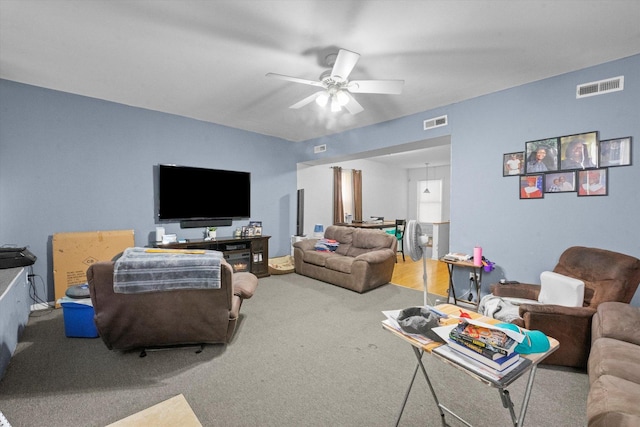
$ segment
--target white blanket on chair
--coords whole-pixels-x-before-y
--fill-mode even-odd
[[[519,318],[519,306],[522,304],[539,304],[539,301],[517,298],[504,298],[490,294],[483,297],[481,300],[478,308],[478,312],[486,316],[491,317],[506,323],[510,323],[514,320]]]

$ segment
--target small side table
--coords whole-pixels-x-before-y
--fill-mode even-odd
[[[502,407],[508,410],[514,427],[519,427],[523,425],[534,384],[535,377],[539,363],[559,348],[559,341],[549,336],[550,348],[545,352],[522,355],[527,361],[522,363],[522,368],[517,368],[499,379],[485,377],[486,373],[480,375],[477,370],[464,361],[464,357],[449,358],[445,354],[449,347],[436,342],[424,344],[400,330],[383,321],[382,325],[383,329],[388,331],[410,344],[414,353],[417,362],[403,400],[402,405],[397,417],[395,426],[398,426],[402,416],[410,393],[419,370],[421,370],[439,412],[442,426],[449,426],[444,417],[448,414],[467,426],[472,425],[440,402],[436,392],[436,387],[450,387],[450,384],[432,384],[431,379],[422,360],[424,354],[432,356],[450,366],[498,391]],[[528,373],[526,388],[523,396],[519,414],[516,414],[516,408],[507,387]],[[442,304],[434,307],[450,316],[455,315],[461,310],[472,318],[488,323],[498,323],[498,321],[455,306],[450,304]],[[445,325],[452,321],[457,323],[456,318],[444,319]],[[489,408],[486,413],[491,413]],[[490,421],[485,425],[491,425]]]
[[[447,265],[449,276],[449,286],[447,300],[447,304],[453,296],[453,303],[457,305],[458,301],[477,306],[478,307],[480,299],[481,284],[482,280],[483,266],[478,266],[474,265],[473,261],[468,260],[464,261],[453,261],[442,258],[439,260]],[[463,300],[456,297],[453,279],[453,273],[455,267],[470,269],[474,273],[471,279],[475,288],[477,298],[477,302]]]

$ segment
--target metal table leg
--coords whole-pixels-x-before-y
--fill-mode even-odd
[[[521,407],[519,416],[516,419],[516,416],[513,403],[510,397],[509,391],[501,387],[499,390],[500,398],[501,396],[503,406],[509,410],[512,421],[514,427],[522,427],[524,423],[524,419],[526,414],[535,376],[537,365],[534,365],[530,370],[525,393]]]
[[[447,266],[449,274],[449,286],[447,300],[448,304],[451,297],[452,295],[453,297],[453,304],[457,306],[457,298],[455,294],[455,289],[453,279],[453,273],[454,265],[452,264],[447,263]]]
[[[409,386],[405,394],[400,411],[396,420],[395,426],[398,426],[411,390],[413,386],[418,369],[420,368],[426,381],[435,402],[438,408],[441,418],[442,425],[445,426],[447,425],[445,421],[445,414],[443,411],[442,406],[439,402],[436,394],[426,370],[422,362],[422,358],[424,351],[412,346],[412,348],[416,357],[417,361]]]
[[[442,426],[447,426],[445,418],[446,412],[467,426],[471,427],[472,425],[451,410],[440,403],[431,382],[426,369],[422,362],[422,358],[424,351],[412,346],[417,362],[411,380],[404,397],[401,408],[398,414],[395,425],[398,426],[416,377],[419,368],[421,370],[429,388],[440,415]],[[506,388],[497,388],[504,407],[509,411],[512,421],[514,427],[521,427],[523,426],[529,402],[537,369],[537,365],[533,365],[530,371],[519,415],[516,417],[514,405],[509,392]]]

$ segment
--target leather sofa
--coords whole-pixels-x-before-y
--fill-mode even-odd
[[[317,251],[315,246],[319,239],[307,239],[294,243],[294,260],[296,273],[310,277],[360,293],[368,291],[388,283],[391,279],[396,261],[397,239],[381,230],[373,230],[342,226],[328,226],[324,234],[324,238],[337,241],[338,245],[335,251]]]
[[[587,404],[588,427],[623,426],[640,426],[640,308],[617,302],[607,302],[599,305],[592,321],[592,346],[588,361],[588,371],[590,386]]]
[[[225,261],[221,259],[220,280],[220,289],[191,289],[169,290],[144,293],[127,294],[114,292],[114,261],[98,262],[90,266],[87,273],[90,295],[95,313],[94,319],[99,335],[109,349],[123,350],[211,343],[228,343],[233,335],[243,300],[251,298],[255,291],[258,282],[257,277],[250,273],[234,273],[231,266]]]
[[[633,297],[640,282],[640,259],[624,254],[597,248],[576,246],[566,249],[562,254],[552,272],[584,281],[584,300],[581,307],[569,307],[545,303],[537,304],[541,286],[533,284],[495,284],[491,286],[491,293],[495,296],[505,298],[515,298],[523,300],[533,300],[533,303],[523,303],[519,305],[519,317],[511,322],[530,330],[539,330],[559,341],[561,347],[541,363],[547,364],[573,367],[586,369],[591,342],[592,318],[600,304],[610,301],[616,301],[628,304]]]

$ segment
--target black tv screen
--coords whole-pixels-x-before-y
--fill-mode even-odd
[[[250,172],[233,171],[161,164],[158,168],[158,176],[156,192],[157,214],[159,221],[192,221],[216,219],[250,218],[250,198],[251,176]]]

